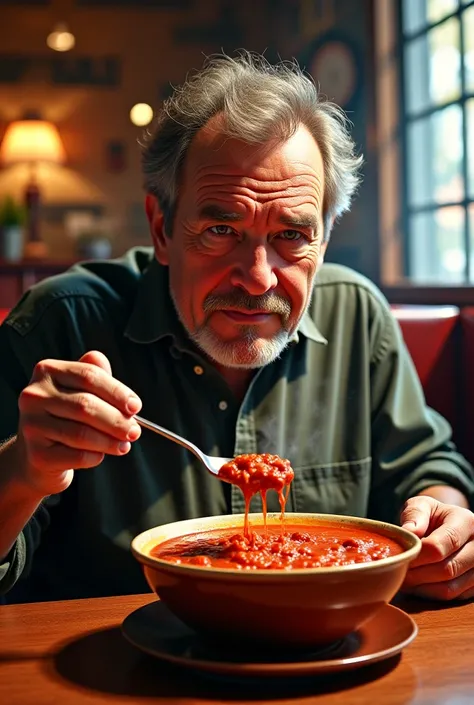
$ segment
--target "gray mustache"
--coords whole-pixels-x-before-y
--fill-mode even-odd
[[[276,294],[265,294],[258,296],[252,296],[238,291],[223,295],[215,295],[211,294],[206,297],[203,306],[205,312],[210,313],[227,308],[234,308],[244,310],[259,310],[278,315],[288,318],[291,314],[291,305],[286,299]]]

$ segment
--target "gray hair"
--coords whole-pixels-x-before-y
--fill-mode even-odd
[[[201,69],[174,90],[172,96],[166,100],[151,129],[146,131],[141,140],[143,173],[145,190],[156,196],[164,215],[166,233],[171,236],[181,171],[187,151],[194,136],[214,115],[223,114],[224,135],[252,144],[262,145],[272,140],[287,141],[301,124],[305,125],[316,141],[322,154],[325,177],[325,190],[323,208],[325,239],[328,239],[334,220],[349,209],[352,197],[360,181],[359,171],[363,157],[356,154],[355,144],[349,133],[350,123],[343,111],[336,105],[320,97],[315,82],[299,68],[296,62],[282,62],[272,66],[263,56],[243,51],[234,59],[224,54],[210,57]]]

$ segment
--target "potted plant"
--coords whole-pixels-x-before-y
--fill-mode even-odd
[[[25,208],[21,203],[16,201],[13,197],[8,195],[4,198],[0,204],[0,258],[10,261],[17,261],[22,258],[23,246],[23,228],[26,218],[26,213]]]

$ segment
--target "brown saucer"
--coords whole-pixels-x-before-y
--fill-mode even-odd
[[[251,653],[217,645],[211,646],[193,630],[189,628],[170,612],[164,603],[156,601],[136,610],[126,617],[122,625],[122,633],[132,644],[147,653],[162,659],[194,669],[219,674],[248,677],[302,676],[354,669],[396,655],[416,637],[418,629],[412,618],[400,609],[390,605],[384,606],[358,630],[342,640],[320,651],[305,651],[271,654],[262,649]]]

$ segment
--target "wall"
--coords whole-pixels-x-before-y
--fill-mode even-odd
[[[0,1],[0,129],[27,110],[36,110],[58,125],[68,156],[67,166],[41,169],[46,208],[43,235],[55,257],[69,256],[73,244],[65,238],[61,218],[66,208],[87,205],[113,213],[117,218],[115,252],[148,240],[141,204],[143,198],[136,141],[141,131],[130,124],[128,113],[133,103],[144,101],[157,108],[172,84],[180,82],[190,68],[201,66],[204,54],[241,47],[266,52],[269,59],[297,57],[312,73],[317,71],[322,91],[332,99],[341,98],[354,124],[354,135],[366,158],[364,183],[351,213],[336,226],[328,258],[348,264],[378,280],[379,262],[377,227],[377,194],[373,87],[372,0],[240,0],[236,2],[221,0],[174,0],[36,0],[36,4]],[[66,21],[76,36],[76,48],[62,56],[46,48],[45,38],[57,21]],[[21,167],[0,171],[0,193],[21,191],[26,175]],[[125,167],[120,171],[111,171],[106,164],[107,143],[117,141],[124,147]],[[70,62],[70,83],[54,83],[53,59]],[[84,71],[74,74],[78,57],[87,57],[92,60],[93,75]],[[117,62],[117,74],[107,73],[106,56]],[[25,61],[23,72],[17,68],[22,64],[11,60],[16,56]],[[116,85],[99,85],[101,80],[113,84],[114,76],[118,77]]]

